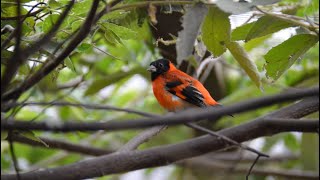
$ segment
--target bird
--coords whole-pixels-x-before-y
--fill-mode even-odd
[[[152,73],[151,74],[152,87],[154,95],[161,106],[170,112],[177,112],[188,108],[197,107],[201,108],[215,106],[221,106],[218,102],[214,100],[210,94],[201,82],[180,70],[176,68],[174,64],[168,59],[163,58],[155,61],[151,62],[147,70]]]

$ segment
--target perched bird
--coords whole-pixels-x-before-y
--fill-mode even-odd
[[[185,73],[176,68],[168,59],[160,59],[151,63],[147,70],[151,72],[151,76],[153,89],[153,92],[160,105],[166,109],[171,112],[175,112],[191,107],[201,107],[216,106],[220,104],[214,100],[204,86],[199,81]]]

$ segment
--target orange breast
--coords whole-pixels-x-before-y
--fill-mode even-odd
[[[166,83],[163,78],[157,78],[152,82],[153,88],[153,92],[160,105],[169,111],[173,112],[176,111],[183,109],[187,107],[191,107],[189,106],[192,105],[187,102],[172,94],[165,89],[165,85]]]

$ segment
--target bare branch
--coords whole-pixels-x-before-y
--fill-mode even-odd
[[[131,151],[137,149],[139,145],[140,145],[148,141],[153,137],[160,133],[163,130],[167,128],[167,126],[158,126],[150,128],[146,130],[145,130],[132,139],[118,150],[118,152],[129,151]]]
[[[162,146],[141,151],[118,152],[86,160],[72,164],[55,168],[34,171],[21,174],[21,177],[26,180],[37,179],[44,179],[48,180],[59,179],[82,179],[95,177],[135,170],[139,169],[166,165],[183,159],[198,156],[210,152],[226,148],[226,145],[216,138],[208,135],[199,137],[175,144]],[[237,126],[225,129],[217,132],[238,142],[243,142],[263,136],[276,134],[282,132],[292,131],[307,132],[312,131],[319,126],[319,122],[312,122],[300,120],[295,121],[301,121],[310,126],[300,126],[294,127],[292,125],[290,130],[283,124],[275,128],[273,126],[269,126],[268,122],[263,117]],[[311,98],[276,111],[269,114],[265,117],[300,118],[316,111],[318,111],[319,103],[319,99]],[[15,175],[2,175],[1,178],[8,180],[15,179]]]
[[[177,164],[181,166],[194,169],[209,170],[210,172],[214,172],[216,175],[221,174],[223,174],[229,170],[232,169],[232,174],[245,174],[248,172],[248,168],[244,167],[238,167],[234,168],[232,164],[223,162],[218,162],[209,160],[202,157],[195,157],[197,158],[192,158],[187,160],[179,161]],[[281,177],[289,179],[310,180],[317,180],[320,178],[319,177],[318,173],[310,171],[291,170],[283,169],[278,169],[276,170],[268,168],[256,168],[251,171],[251,174],[259,175],[264,176],[270,176]]]
[[[247,174],[246,175],[246,180],[248,180],[251,173],[253,169],[253,168],[258,161],[260,157],[260,155],[258,155],[250,167],[250,168]]]
[[[38,123],[34,122],[31,123],[26,121],[1,121],[1,129],[7,130],[11,130],[15,129],[24,131],[27,130],[34,130],[57,131],[65,132],[72,131],[85,131],[106,130],[110,131],[127,129],[140,128],[163,125],[174,125],[191,122],[195,122],[203,119],[207,119],[214,122],[220,117],[224,115],[234,114],[247,111],[274,104],[291,100],[299,99],[303,97],[318,96],[319,92],[319,87],[300,90],[296,90],[283,93],[276,95],[253,99],[249,100],[239,103],[233,105],[215,108],[216,107],[204,108],[206,109],[200,108],[192,109],[177,113],[174,115],[170,115],[162,117],[157,117],[150,119],[131,120],[125,121],[93,122],[87,123],[83,122],[79,123],[75,122],[67,122],[63,124],[47,124],[46,122],[42,122]],[[306,110],[305,114],[311,111],[318,110],[318,107],[314,107],[314,109]],[[314,128],[310,127],[309,131],[314,132]],[[281,126],[281,121],[277,125]],[[317,100],[319,98],[312,98]]]
[[[119,108],[112,106],[105,105],[91,104],[72,103],[68,102],[25,102],[23,103],[9,103],[7,108],[10,108],[18,106],[40,106],[44,105],[59,106],[70,106],[84,108],[88,109],[101,110],[106,110],[119,111],[123,112],[132,113],[148,117],[153,117],[157,116],[150,113],[140,111],[129,109],[123,108]]]
[[[49,146],[48,148],[50,149],[54,148],[55,149],[59,149],[88,155],[97,156],[108,154],[112,153],[113,151],[108,150],[100,148],[91,147],[83,145],[76,144],[69,142],[60,140],[56,140],[43,137],[39,137],[39,139]],[[38,141],[35,141],[31,139],[25,137],[21,135],[13,134],[12,135],[11,140],[17,142],[27,144],[34,146],[45,147],[47,148],[44,144]]]
[[[231,145],[235,145],[239,147],[252,152],[257,154],[258,156],[269,157],[269,155],[265,154],[254,149],[245,145],[239,143],[229,138],[219,134],[215,132],[205,128],[197,125],[198,124],[190,123],[186,123],[186,126],[196,129],[218,138],[219,139],[221,139],[227,143],[230,143]]]
[[[16,156],[14,149],[14,147],[12,139],[11,140],[10,136],[12,133],[12,131],[9,131],[8,134],[9,138],[8,138],[10,153],[12,158],[13,166],[14,164],[14,169],[16,174],[16,178],[19,180],[21,179],[19,171],[19,166]]]

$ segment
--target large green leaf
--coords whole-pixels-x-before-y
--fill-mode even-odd
[[[295,26],[294,24],[287,22],[278,18],[273,17],[269,16],[263,16],[256,21],[248,33],[246,37],[245,41],[248,41],[252,39],[270,34],[289,27]]]
[[[137,35],[138,34],[134,31],[126,27],[111,23],[105,22],[104,24],[106,28],[111,30],[112,31],[119,37],[122,39],[126,40],[128,39],[132,39],[136,37]]]
[[[260,77],[256,64],[250,60],[248,55],[242,47],[236,42],[231,42],[227,44],[227,47],[233,56],[237,61],[240,65],[245,71],[254,83],[260,88],[262,88],[261,78]]]
[[[109,75],[106,77],[100,78],[95,80],[88,88],[85,92],[85,96],[91,95],[99,91],[103,88],[119,81],[125,78],[141,72],[145,70],[144,69],[140,67],[136,68],[135,68],[127,72],[118,72],[111,75]]]
[[[265,64],[266,71],[266,75],[268,78],[272,78],[273,80],[277,80],[286,70],[292,66],[297,59],[305,53],[318,42],[318,36],[313,35],[309,34],[301,34],[292,37],[284,42],[277,46],[272,48],[264,57],[266,61],[266,66]]]
[[[226,51],[226,44],[230,42],[230,28],[231,30],[228,14],[220,10],[220,9],[216,7],[211,7],[213,8],[210,8],[202,26],[202,39],[208,50],[212,52],[215,57],[219,56],[222,54]]]
[[[255,22],[251,22],[253,23],[248,23],[238,27],[233,30],[231,34],[231,40],[235,41],[240,40],[245,40],[247,36],[247,35],[252,27],[254,26]]]

